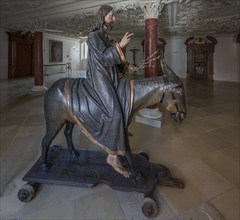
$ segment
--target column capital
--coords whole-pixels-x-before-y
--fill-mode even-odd
[[[159,6],[161,6],[161,10],[163,6],[162,3],[161,5],[159,0],[140,0],[139,5],[143,11],[145,16],[145,19],[154,18],[156,18],[157,19],[159,15]]]

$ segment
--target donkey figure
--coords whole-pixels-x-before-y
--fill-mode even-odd
[[[131,80],[132,91],[133,89],[132,110],[129,120],[129,124],[135,112],[141,109],[158,103],[162,103],[167,100],[166,108],[171,114],[174,120],[180,123],[186,117],[186,109],[184,88],[182,82],[170,68],[161,59],[161,65],[164,75],[156,77],[147,78],[135,80]],[[45,95],[44,105],[46,124],[46,133],[42,141],[41,167],[42,171],[47,171],[51,166],[47,159],[49,147],[52,141],[65,124],[66,124],[64,132],[66,138],[68,150],[77,157],[80,155],[74,147],[72,139],[72,131],[75,124],[78,124],[83,132],[86,130],[78,122],[75,116],[69,112],[68,94],[66,94],[66,86],[67,78],[63,78],[54,83]],[[138,172],[134,171],[132,163],[132,156],[131,149],[126,149],[126,153],[125,158],[128,164],[130,172],[137,182],[141,177]],[[92,139],[87,135],[90,140]]]

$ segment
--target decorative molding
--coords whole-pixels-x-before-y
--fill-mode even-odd
[[[240,13],[239,15],[240,5],[240,0],[234,0],[229,1],[223,0],[213,1],[199,0],[114,0],[104,0],[104,3],[113,6],[115,13],[116,23],[110,33],[114,38],[118,38],[123,35],[125,31],[130,31],[134,33],[136,38],[144,36],[145,17],[156,17],[158,22],[158,36],[164,37],[204,35],[230,34],[235,36],[239,33]],[[1,27],[14,31],[42,31],[50,34],[77,39],[87,36],[95,23],[95,16],[97,10],[101,4],[96,1],[73,1],[63,4],[63,1],[44,1],[22,0],[20,5],[19,0],[1,0]],[[141,8],[144,7],[145,13]]]
[[[218,41],[214,38],[210,36],[201,35],[197,35],[189,38],[185,41],[185,45],[209,45],[207,44],[215,45],[217,42]]]
[[[139,5],[144,13],[145,17],[145,19],[148,19],[153,18],[157,19],[159,15],[159,10],[160,4],[159,0],[141,0],[139,4]],[[160,9],[162,10],[163,7],[161,3],[162,8]]]

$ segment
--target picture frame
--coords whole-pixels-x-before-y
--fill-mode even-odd
[[[49,41],[49,62],[63,62],[63,43],[62,41],[50,40]]]

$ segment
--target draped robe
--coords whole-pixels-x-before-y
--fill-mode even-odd
[[[84,133],[94,142],[102,147],[107,153],[119,155],[125,155],[126,147],[129,147],[127,127],[128,125],[132,107],[133,100],[133,96],[130,84],[130,80],[119,80],[119,72],[127,65],[121,49],[118,44],[112,45],[108,38],[98,31],[90,32],[87,42],[88,46],[87,75],[87,79],[71,79],[69,89],[70,87],[71,107],[72,111],[82,128]]]

